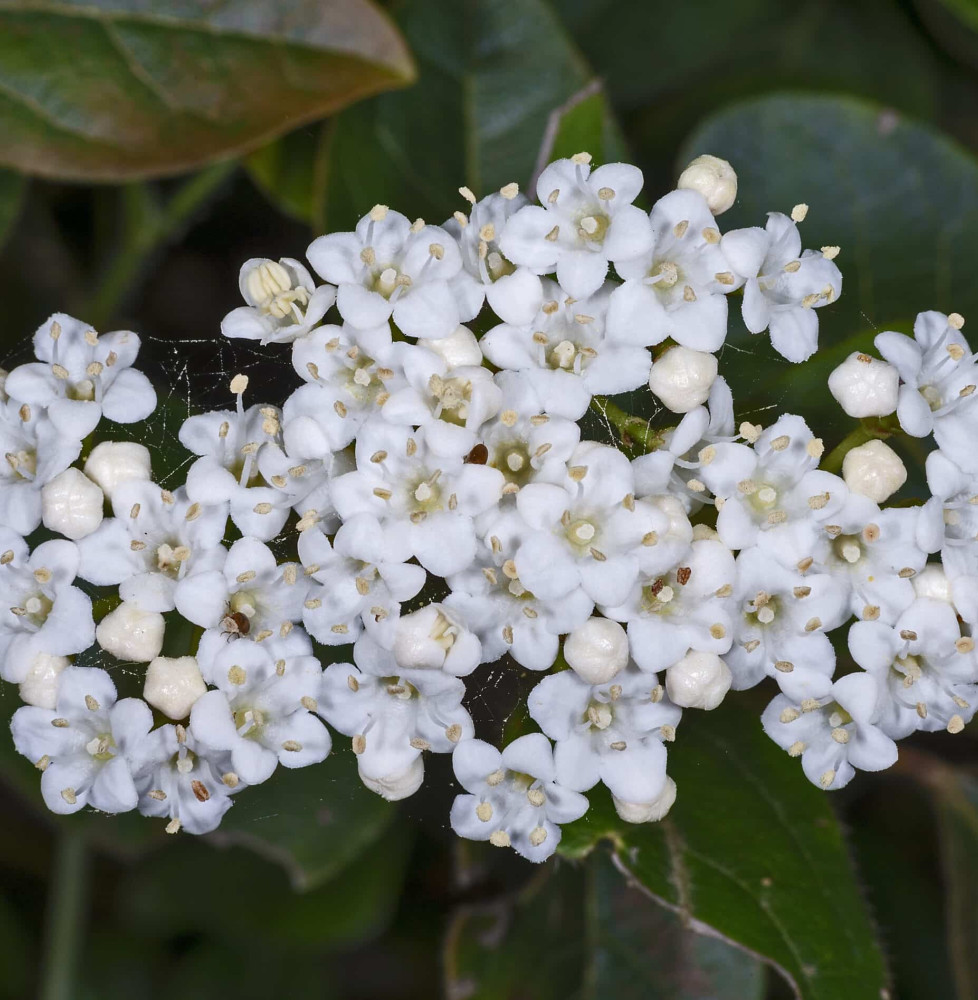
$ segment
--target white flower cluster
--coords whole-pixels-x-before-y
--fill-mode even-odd
[[[773,677],[780,689],[762,723],[823,789],[895,761],[895,740],[919,728],[958,731],[978,707],[978,662],[970,632],[978,617],[978,465],[967,443],[978,431],[976,359],[960,335],[961,317],[923,313],[914,340],[892,332],[876,338],[885,362],[857,354],[832,374],[831,390],[853,416],[896,414],[907,434],[937,438],[926,468],[933,497],[925,505],[879,508],[907,478],[898,456],[878,439],[848,453],[843,478],[818,468],[823,448],[801,417],[785,413],[766,428],[734,421],[733,400],[716,362],[727,333],[728,294],[741,291],[744,324],[795,363],[816,351],[819,308],[841,293],[836,247],[803,252],[798,227],[808,207],[769,215],[766,226],[720,233],[715,216],[734,203],[737,177],[723,160],[700,156],[648,214],[633,204],[643,184],[639,169],[578,155],[543,170],[532,205],[513,183],[481,200],[462,187],[470,208],[437,227],[376,205],[352,232],[321,236],[307,249],[308,261],[251,259],[240,270],[244,304],[224,318],[224,335],[289,346],[301,384],[282,405],[246,402],[248,378],[232,379],[233,408],[189,417],[179,437],[196,458],[179,490],[155,486],[146,449],[128,442],[82,443],[103,416],[118,423],[146,418],[156,402],[148,382],[130,368],[139,343],[131,332],[98,336],[77,320],[55,315],[35,336],[38,361],[7,374],[0,419],[6,455],[0,504],[0,673],[29,704],[13,716],[15,746],[42,770],[42,794],[52,811],[137,809],[195,834],[215,829],[237,790],[328,756],[331,728],[350,738],[363,784],[388,800],[406,798],[422,785],[426,753],[451,753],[461,793],[450,811],[455,832],[543,860],[557,848],[561,825],[585,814],[588,790],[603,782],[624,821],[659,820],[677,796],[665,763],[683,708],[715,709],[727,693]],[[543,675],[527,699],[538,729],[498,749],[476,737],[465,699],[480,666],[504,657]],[[578,422],[601,398],[645,387],[673,414],[648,448],[583,440]],[[146,663],[143,699],[120,699],[106,671],[71,664],[93,641],[118,660]],[[847,634],[858,671],[838,678],[830,633],[855,619]],[[192,647],[161,657],[168,619],[196,625]],[[296,538],[295,561],[279,562],[268,542]],[[60,537],[29,547],[24,539],[42,524]],[[96,625],[88,591],[110,587]]]

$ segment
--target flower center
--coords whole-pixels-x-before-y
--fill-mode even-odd
[[[469,404],[471,400],[472,386],[471,381],[463,378],[444,379],[436,374],[429,379],[428,388],[435,401],[434,413],[435,417],[456,425],[464,426],[469,414]]]
[[[851,565],[858,563],[862,557],[863,553],[863,547],[858,536],[852,535],[840,535],[832,543],[833,552],[839,560]]]
[[[603,730],[607,729],[611,724],[613,720],[613,712],[611,707],[608,703],[592,701],[587,708],[585,719],[592,729]]]
[[[406,287],[412,284],[411,278],[393,266],[386,266],[375,272],[372,282],[367,286],[372,290],[380,294],[385,298],[389,299],[399,287]]]
[[[599,244],[603,242],[610,224],[610,219],[606,214],[598,212],[583,216],[578,222],[578,236],[583,240]]]
[[[181,563],[189,559],[191,552],[190,548],[184,545],[172,546],[168,543],[163,543],[156,549],[157,567],[160,572],[174,578],[179,575]]]
[[[779,607],[779,599],[760,590],[753,600],[746,605],[745,617],[748,622],[759,625],[769,625],[775,621]]]
[[[680,277],[680,273],[676,264],[671,261],[661,261],[656,263],[650,272],[649,277],[655,279],[653,283],[657,289],[666,289],[671,288],[676,285]]]
[[[291,316],[299,323],[304,319],[304,310],[309,301],[309,294],[307,289],[301,286],[293,287],[291,277],[282,265],[273,261],[265,261],[250,272],[246,281],[248,293],[261,313],[279,319],[284,319]]]
[[[36,473],[36,452],[32,450],[21,450],[16,452],[8,452],[5,456],[14,478],[26,481],[33,481]]]
[[[85,750],[95,759],[104,762],[110,760],[114,755],[115,743],[110,733],[102,733],[94,736],[86,745]]]

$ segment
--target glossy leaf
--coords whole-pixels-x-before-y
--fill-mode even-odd
[[[179,0],[149,6],[139,0],[104,0],[98,3],[2,0],[0,8],[0,162],[27,172],[68,179],[111,180],[176,172],[244,151],[305,122],[323,117],[360,98],[409,82],[414,73],[410,55],[395,28],[370,0],[297,0],[274,4],[240,0],[215,5]]]
[[[253,174],[266,192],[292,212],[303,211],[319,230],[349,227],[377,201],[438,224],[464,205],[456,190],[464,183],[480,196],[514,180],[524,188],[532,173],[550,117],[592,81],[593,74],[548,2],[541,0],[477,0],[464,4],[447,4],[434,0],[407,0],[392,11],[418,61],[419,79],[414,87],[365,102],[333,119],[323,135],[302,134],[288,138],[279,151],[262,151],[249,161]],[[295,181],[323,183],[323,192],[302,193]],[[611,142],[613,125],[601,125]],[[597,102],[585,110],[592,114],[598,110]],[[602,113],[610,114],[602,99]]]
[[[633,826],[620,821],[606,792],[592,791],[590,813],[564,831],[561,851],[572,858],[587,855],[600,840],[612,841],[617,864],[666,907],[678,912],[687,925],[735,943],[775,966],[802,1000],[833,1000],[841,996],[878,997],[886,986],[884,963],[847,854],[843,837],[826,795],[807,783],[796,763],[763,735],[755,711],[731,700],[712,713],[686,712],[669,762],[680,795],[669,816],[662,823]]]

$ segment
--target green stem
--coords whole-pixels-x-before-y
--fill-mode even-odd
[[[649,420],[631,415],[604,397],[594,397],[591,404],[592,409],[607,420],[618,431],[623,447],[637,455],[650,452],[661,446],[663,442],[662,432],[652,427]]]
[[[866,418],[852,431],[830,452],[820,464],[822,470],[837,474],[841,472],[845,456],[851,450],[872,440],[884,440],[900,432],[899,424],[894,416],[882,418]]]
[[[187,180],[162,209],[156,207],[145,184],[132,185],[124,189],[125,235],[122,246],[113,258],[93,294],[80,311],[94,327],[99,328],[108,323],[140,277],[153,254],[182,230],[193,214],[205,203],[236,168],[238,162],[229,160],[204,169]]]
[[[59,834],[48,893],[46,918],[45,947],[40,996],[41,1000],[70,1000],[78,995],[77,982],[78,960],[82,942],[88,882],[88,860],[84,839],[79,831],[66,829]]]

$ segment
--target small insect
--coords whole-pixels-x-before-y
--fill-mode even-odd
[[[472,464],[483,465],[487,464],[489,455],[487,447],[484,444],[480,443],[475,445],[464,459],[465,463]]]
[[[241,612],[235,612],[230,610],[230,605],[228,605],[227,611],[221,623],[222,629],[222,634],[226,636],[227,641],[248,635],[250,631],[251,625],[249,618]]]

